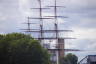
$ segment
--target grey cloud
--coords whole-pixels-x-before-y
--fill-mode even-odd
[[[64,22],[61,27],[64,28],[64,27],[68,28],[66,27],[73,28],[71,27],[76,28],[74,27],[82,28],[91,29],[96,28],[96,18],[95,20],[96,16],[96,12],[95,14],[96,8],[96,0],[66,0],[66,3],[65,0],[58,0],[58,5],[66,6],[67,7],[63,9],[59,9],[58,12],[58,14],[64,16],[68,16],[70,17],[63,20],[68,22]],[[27,13],[31,14],[30,15],[32,14],[28,11],[30,10],[29,8],[34,7],[38,7],[38,1],[36,0],[0,0],[0,33],[5,32],[3,33],[18,32],[20,31],[18,27],[17,29],[16,27],[20,26],[20,28],[25,28],[25,25],[21,25],[20,23],[28,21],[26,19],[27,15],[28,17]],[[77,38],[80,40],[70,41],[73,45],[77,46],[74,48],[81,49],[89,49],[88,46],[92,43],[94,43],[95,45],[96,40],[86,39],[81,39]],[[43,0],[45,1],[41,0],[43,1],[43,6],[53,5],[54,1],[53,3],[54,0]],[[78,53],[77,54],[79,57],[82,56],[84,57],[85,55],[90,54],[92,53],[82,53],[82,55]],[[53,12],[52,8],[50,12],[47,11],[47,13],[52,14],[50,13],[54,13]],[[90,46],[90,50],[91,48],[93,49],[95,49],[95,47],[92,48],[92,46]],[[34,14],[33,10],[31,10],[32,12],[33,16]],[[47,27],[47,22],[46,25]],[[36,14],[38,14],[37,12]],[[2,20],[1,18],[2,16]],[[84,45],[85,44],[87,45]]]
[[[1,0],[3,1],[0,0],[1,1],[0,4],[0,18],[1,16],[0,21],[0,29],[1,31],[0,32],[3,33],[17,32],[20,30],[18,28],[17,30],[18,23],[23,20],[21,18],[22,16],[20,12],[18,6],[19,8],[18,1],[16,0],[12,1],[14,0],[9,0],[5,1],[7,0]]]

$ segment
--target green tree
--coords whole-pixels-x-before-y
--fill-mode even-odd
[[[47,50],[44,49],[37,40],[34,40],[31,36],[19,33],[11,33],[13,34],[0,35],[0,64],[49,64],[50,62],[49,54],[48,54]]]
[[[61,64],[77,64],[78,60],[78,57],[75,55],[71,53],[68,54],[64,57],[61,59]]]

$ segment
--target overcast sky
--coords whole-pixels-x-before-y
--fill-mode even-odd
[[[59,8],[58,11],[58,15],[67,16],[70,18],[66,18],[64,19],[60,18],[58,19],[60,26],[59,28],[64,29],[71,29],[75,32],[69,33],[67,33],[71,35],[70,36],[78,38],[74,40],[66,40],[66,48],[80,49],[83,50],[96,50],[96,0],[57,0],[58,3],[56,4],[63,6],[67,7],[65,8]],[[16,32],[21,32],[20,28],[26,28],[26,26],[24,25],[22,25],[22,23],[27,21],[27,17],[30,16],[38,16],[39,12],[36,10],[31,10],[30,8],[38,7],[39,5],[38,6],[38,1],[36,0],[0,0],[0,33],[2,34]],[[95,54],[96,54],[96,52],[73,52],[78,56],[80,57],[78,58],[82,58],[86,56],[86,55]],[[54,0],[42,0],[42,6],[44,7],[50,5],[54,5]],[[46,11],[44,9],[43,13],[43,16],[53,15],[53,10],[51,7],[51,9]],[[44,20],[47,22],[44,22],[47,27],[48,27],[47,23],[51,24],[49,26],[52,24],[53,20],[48,21]]]

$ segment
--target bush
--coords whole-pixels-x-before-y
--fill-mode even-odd
[[[19,33],[10,33],[12,34],[0,35],[0,64],[49,64],[50,62],[49,55],[47,51],[42,47],[38,41],[33,39],[31,36]]]

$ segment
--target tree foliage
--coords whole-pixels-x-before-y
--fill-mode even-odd
[[[12,34],[0,35],[0,64],[49,64],[50,62],[49,63],[50,58],[49,60],[49,55],[47,51],[42,47],[38,41],[33,39],[31,36],[19,33],[10,33]]]
[[[61,59],[61,64],[77,64],[78,58],[77,56],[71,53],[67,54],[66,56]]]

